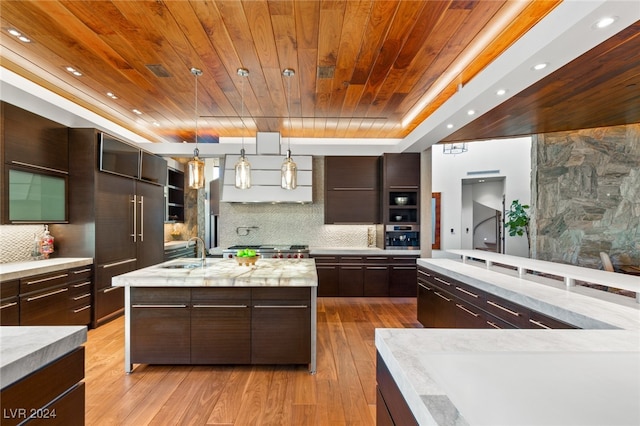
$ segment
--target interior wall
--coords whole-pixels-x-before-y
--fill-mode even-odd
[[[440,145],[434,146],[432,167],[433,171],[433,192],[441,192],[441,250],[467,248],[469,243],[466,228],[473,228],[472,203],[471,198],[463,203],[463,180],[471,178],[487,178],[500,177],[504,178],[504,191],[507,205],[516,198],[526,204],[530,204],[531,196],[531,137],[524,137],[468,143],[468,152],[456,155],[444,154]],[[507,255],[528,256],[527,238],[506,236],[505,248]],[[442,252],[433,254],[434,258],[448,256]]]
[[[599,255],[601,251],[609,254],[615,267],[621,264],[640,264],[640,124],[538,135],[534,140],[534,186],[537,191],[534,195],[536,217],[533,226],[535,230],[533,244],[536,258],[597,268],[602,267]]]

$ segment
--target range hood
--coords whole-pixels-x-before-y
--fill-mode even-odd
[[[226,155],[224,162],[224,172],[222,176],[222,202],[253,203],[312,203],[312,156],[297,156],[294,152],[292,156],[297,165],[298,171],[297,181],[298,185],[295,190],[286,190],[281,188],[281,174],[280,169],[285,156],[280,151],[280,134],[276,132],[257,132],[257,155],[245,155],[251,166],[251,189],[236,189],[235,184],[235,175],[234,166],[240,157],[239,153]]]

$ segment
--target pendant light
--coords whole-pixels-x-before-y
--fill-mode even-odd
[[[287,77],[288,93],[288,103],[287,107],[289,128],[288,143],[288,147],[285,159],[281,167],[281,186],[283,189],[292,190],[297,187],[297,166],[291,157],[290,142],[292,129],[291,120],[291,77],[295,75],[295,71],[289,68],[283,70],[283,76]]]
[[[244,90],[244,79],[249,75],[249,71],[244,68],[238,68],[237,71],[238,76],[242,77],[241,94],[242,103],[241,104],[241,118],[243,125],[242,147],[240,157],[235,166],[235,187],[239,189],[247,189],[251,187],[251,165],[245,156],[244,141]]]
[[[192,160],[188,162],[188,187],[194,189],[200,189],[204,187],[204,169],[205,163],[199,158],[198,141],[198,77],[202,75],[202,70],[195,68],[191,68],[191,72],[195,78],[195,105],[194,109],[195,113],[195,143],[194,156]]]

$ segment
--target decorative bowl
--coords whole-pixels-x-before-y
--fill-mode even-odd
[[[398,215],[394,217],[395,219],[395,221],[402,221],[403,217],[399,215]]]
[[[255,255],[257,256],[245,257],[234,256],[234,258],[240,266],[251,266],[255,265],[256,261],[258,260],[259,256]]]
[[[404,196],[399,196],[394,199],[396,205],[406,205],[408,202],[408,197]]]

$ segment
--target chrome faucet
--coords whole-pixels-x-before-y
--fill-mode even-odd
[[[196,237],[192,237],[187,241],[186,246],[187,249],[189,247],[189,243],[193,240],[197,240],[201,245],[201,260],[203,263],[203,267],[206,260],[206,249],[205,244],[202,238],[195,236]],[[197,250],[197,245],[196,247],[196,252]]]

